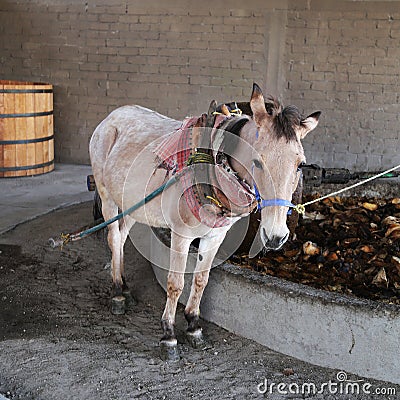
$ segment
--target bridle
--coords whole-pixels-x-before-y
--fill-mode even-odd
[[[260,193],[254,180],[254,162],[252,168],[252,173],[251,173],[253,180],[253,187],[254,193],[257,203],[257,211],[261,211],[263,208],[276,206],[289,207],[287,215],[291,215],[292,211],[292,208],[299,212],[298,205],[294,205],[292,202],[285,199],[276,198],[272,199],[263,199]],[[256,139],[258,139],[259,135],[258,129],[256,129]]]
[[[283,199],[278,198],[270,199],[263,199],[260,194],[258,190],[257,186],[255,182],[253,182],[253,187],[255,196],[257,203],[257,210],[260,211],[264,208],[267,207],[278,206],[289,207],[288,213],[286,214],[290,215],[292,211],[291,208],[297,209],[297,205],[295,205],[290,201]]]

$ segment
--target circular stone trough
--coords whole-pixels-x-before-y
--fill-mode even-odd
[[[232,332],[253,340],[276,351],[316,365],[338,369],[362,376],[400,384],[400,307],[329,292],[294,283],[270,276],[263,275],[228,263],[224,263],[212,269],[208,285],[205,291],[201,305],[201,313],[202,317]],[[169,262],[168,246],[160,246],[159,237],[165,245],[169,242],[166,232],[152,235],[151,255],[153,269],[157,280],[165,291]],[[180,300],[185,305],[189,295],[192,273],[185,275],[185,287]],[[188,256],[188,271],[193,271],[196,258],[193,253]]]

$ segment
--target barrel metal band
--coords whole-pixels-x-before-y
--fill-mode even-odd
[[[6,167],[0,167],[0,172],[10,172],[28,170],[33,169],[37,169],[49,166],[53,164],[54,164],[54,159],[52,160],[44,163],[27,166]]]
[[[10,94],[12,93],[16,94],[23,93],[53,93],[53,89],[0,89],[0,93]]]
[[[3,118],[7,118],[26,117],[35,117],[52,115],[53,114],[53,110],[49,111],[32,113],[26,113],[4,114],[0,114],[0,119]]]
[[[37,143],[49,141],[53,139],[54,139],[54,135],[51,135],[51,136],[39,138],[22,140],[8,140],[0,141],[0,145],[7,145],[24,144]]]

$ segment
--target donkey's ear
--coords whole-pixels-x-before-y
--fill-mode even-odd
[[[214,100],[212,100],[209,107],[207,114],[206,124],[205,126],[210,128],[214,127],[214,125],[216,117],[215,113],[217,108],[217,102]]]
[[[208,113],[208,115],[212,114],[216,111],[217,107],[217,104],[216,100],[212,100],[209,106]]]
[[[253,89],[250,101],[250,106],[253,114],[253,118],[257,126],[261,125],[263,119],[267,117],[268,115],[265,106],[265,102],[263,94],[261,88],[255,83],[253,83]]]
[[[300,139],[304,139],[307,134],[314,129],[315,129],[318,124],[318,121],[321,114],[321,111],[316,111],[301,121],[300,132]]]

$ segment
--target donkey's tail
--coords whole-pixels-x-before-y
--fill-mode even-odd
[[[102,201],[97,189],[96,189],[94,193],[93,206],[93,217],[95,221],[98,220],[103,220],[104,222],[104,218],[102,212]]]

